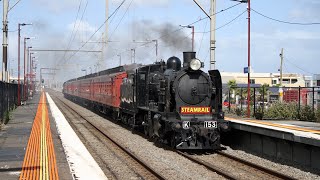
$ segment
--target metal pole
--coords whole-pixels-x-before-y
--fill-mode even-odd
[[[135,63],[135,49],[131,49],[132,54],[131,55],[131,63]]]
[[[24,41],[24,100],[27,100],[26,95],[27,88],[26,83],[26,42],[27,38],[25,36]]]
[[[229,100],[228,98],[229,101],[228,106],[229,114],[231,110],[231,94],[230,93],[231,89],[229,89],[228,96]]]
[[[248,100],[247,103],[248,104],[247,107],[247,116],[249,119],[250,115],[250,73],[251,69],[250,62],[250,0],[248,0],[248,9],[247,7],[248,11],[248,85],[247,92],[248,90],[247,94],[248,98],[246,99]]]
[[[8,0],[3,0],[3,55],[2,72],[2,81],[4,82],[8,82],[7,73],[7,51],[8,45],[7,41],[8,37],[8,23],[7,19],[8,11]]]
[[[216,17],[214,15],[216,11],[216,0],[209,0],[211,1],[210,16],[211,17],[210,22],[210,68],[211,70],[215,69],[215,62],[216,64],[215,57],[215,42],[216,44],[215,35],[215,29],[216,23],[215,25]]]
[[[298,117],[300,120],[300,112],[301,106],[300,108],[301,94],[301,88],[299,85],[298,92]]]
[[[242,112],[242,104],[243,94],[243,90],[244,89],[240,88],[240,96],[241,94],[240,99],[240,106]]]
[[[254,116],[256,113],[256,88],[253,89],[254,93],[253,91],[254,94],[254,98],[253,100],[254,102]]]
[[[281,50],[280,58],[281,56],[280,67],[280,87],[282,87],[282,86],[283,72],[282,74],[283,70],[282,72],[283,66],[283,47]]]
[[[313,92],[312,99],[312,104],[313,114],[315,110],[315,96],[314,98],[315,94],[315,87],[312,87],[312,94]]]
[[[262,113],[264,113],[264,104],[265,100],[264,102],[265,92],[265,88],[263,85],[262,94],[262,103],[263,101],[262,108]]]
[[[156,52],[156,63],[158,59],[158,40],[152,40],[155,42]]]
[[[20,86],[20,22],[18,25],[18,105],[21,105],[21,101],[20,97],[21,93]]]
[[[192,27],[192,52],[194,52],[194,26],[190,26]]]

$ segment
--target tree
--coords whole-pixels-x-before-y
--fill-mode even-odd
[[[232,79],[234,80],[229,80],[227,84],[227,85],[229,89],[229,91],[231,91],[233,95],[233,97],[236,95],[235,90],[237,87],[237,85],[236,80]],[[231,96],[229,101],[231,102],[232,98]]]
[[[233,90],[238,87],[237,86],[236,80],[229,80],[227,84],[229,89],[232,90]]]
[[[269,89],[269,85],[267,84],[263,84],[258,90],[260,94],[260,100],[263,101],[267,100],[268,93]],[[264,95],[264,100],[262,99],[262,95]]]

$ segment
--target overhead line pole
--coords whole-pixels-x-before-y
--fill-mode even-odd
[[[250,118],[250,75],[251,71],[250,58],[250,17],[251,19],[250,14],[250,10],[251,12],[250,5],[250,0],[247,1],[248,5],[248,9],[247,7],[248,13],[248,83],[247,92],[248,90],[247,94],[248,98],[247,96],[247,117]]]
[[[216,69],[215,68],[216,61],[215,58],[215,47],[216,49],[215,42],[216,44],[215,36],[216,20],[216,16],[214,16],[214,15],[216,11],[216,0],[209,0],[211,1],[210,16],[211,17],[210,20],[210,70]]]
[[[3,53],[2,70],[2,79],[3,83],[5,80],[6,82],[8,81],[7,74],[7,55],[8,41],[7,43],[8,37],[8,23],[7,19],[8,13],[8,0],[3,0],[3,45],[2,43],[3,49]]]
[[[280,64],[280,84],[279,82],[280,86],[281,87],[282,87],[282,83],[283,73],[283,60],[284,54],[283,56],[284,51],[283,53],[283,47],[281,50],[280,59],[281,57],[280,61],[281,59]]]
[[[215,15],[216,9],[216,0],[210,0],[210,14],[207,13],[197,1],[198,0],[193,0],[198,6],[207,16],[210,20],[210,70],[216,69],[215,68],[215,63],[216,65],[215,56],[215,42],[216,44],[215,35],[216,19]]]

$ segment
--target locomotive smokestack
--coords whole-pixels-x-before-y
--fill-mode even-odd
[[[186,68],[184,67],[189,67],[189,65],[192,59],[196,58],[196,52],[183,52],[183,67]]]

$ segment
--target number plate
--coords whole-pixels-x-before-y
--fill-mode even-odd
[[[217,121],[205,121],[204,124],[204,128],[210,129],[213,128],[217,128]]]

